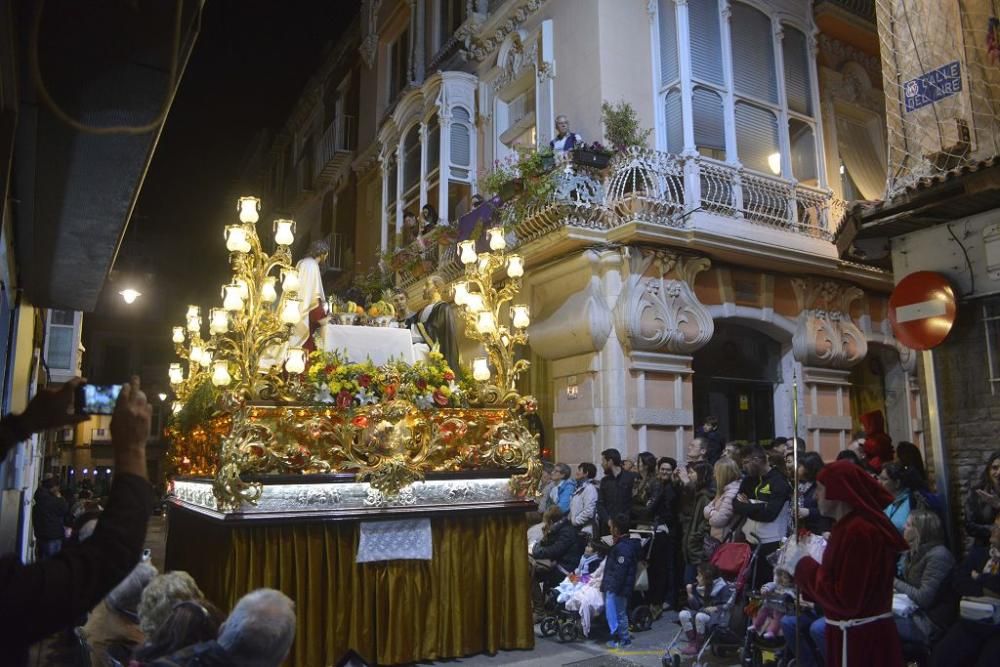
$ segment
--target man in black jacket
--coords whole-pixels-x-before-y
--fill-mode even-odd
[[[42,560],[53,556],[60,551],[63,543],[65,522],[68,511],[68,505],[66,499],[62,497],[57,481],[51,477],[44,480],[35,495],[32,513],[32,522],[35,535],[38,559]]]
[[[577,530],[563,514],[557,505],[546,509],[545,520],[549,526],[542,540],[535,544],[531,554],[535,564],[536,578],[546,589],[557,585],[569,573],[576,569],[583,551],[583,543]],[[547,561],[543,567],[539,561]]]
[[[108,505],[90,538],[78,546],[65,549],[48,560],[27,565],[20,562],[14,553],[0,556],[0,644],[3,648],[4,664],[24,664],[27,659],[27,649],[33,643],[73,623],[92,608],[129,573],[140,560],[148,518],[152,511],[153,493],[146,476],[145,446],[150,432],[151,408],[139,387],[138,377],[122,388],[112,417],[111,430],[115,474]],[[84,381],[75,378],[57,391],[43,390],[31,402],[23,414],[6,416],[0,423],[0,456],[5,455],[16,443],[29,437],[31,433],[78,423],[81,417],[70,414],[75,388]]]
[[[598,504],[598,513],[602,534],[607,534],[609,520],[620,515],[630,516],[633,489],[637,475],[633,472],[622,470],[622,459],[619,450],[612,448],[602,451],[602,464],[604,475],[600,482]]]
[[[748,518],[742,531],[752,543],[761,545],[755,564],[751,586],[755,589],[772,580],[773,570],[766,557],[778,550],[782,540],[786,537],[790,520],[789,505],[792,498],[792,488],[783,474],[771,465],[764,449],[755,443],[744,447],[742,456],[745,475],[733,505],[734,512]]]

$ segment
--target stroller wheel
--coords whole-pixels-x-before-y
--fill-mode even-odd
[[[540,623],[540,633],[542,637],[550,637],[556,634],[558,630],[558,618],[554,616],[545,616]]]
[[[681,663],[681,656],[675,653],[673,654],[664,655],[661,659],[662,667],[680,667]]]
[[[564,621],[558,628],[558,637],[561,642],[571,642],[577,640],[577,629],[575,621]]]
[[[648,606],[644,605],[640,605],[633,610],[631,616],[632,624],[637,631],[645,631],[650,629],[652,624],[652,615]]]

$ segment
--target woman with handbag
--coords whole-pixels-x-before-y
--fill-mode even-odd
[[[710,559],[719,545],[730,537],[736,524],[740,518],[733,510],[733,501],[737,496],[741,481],[741,473],[736,463],[729,458],[723,457],[714,465],[714,474],[716,493],[714,499],[706,505],[703,511],[705,518],[708,522],[709,530],[705,537],[703,550],[705,559]]]

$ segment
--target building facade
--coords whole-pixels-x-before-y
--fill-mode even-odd
[[[880,409],[894,438],[923,444],[924,423],[915,355],[892,337],[886,300],[894,282],[887,266],[868,262],[840,236],[850,200],[881,198],[886,179],[884,96],[874,6],[864,2],[776,0],[404,0],[364,1],[355,33],[323,63],[270,152],[266,181],[281,212],[296,218],[303,242],[338,232],[353,261],[331,269],[330,287],[343,285],[397,248],[405,213],[431,205],[440,221],[453,223],[469,210],[481,175],[525,149],[549,146],[557,116],[565,115],[584,141],[605,141],[601,103],[625,101],[651,133],[646,146],[625,150],[604,170],[559,167],[553,195],[513,223],[510,238],[527,261],[522,296],[531,308],[530,373],[523,388],[541,401],[547,447],[559,461],[597,460],[602,449],[615,446],[631,458],[643,450],[684,459],[685,446],[706,415],[718,416],[726,438],[754,441],[792,434],[795,414],[809,449],[831,458],[849,443],[862,413]],[[452,248],[434,253],[432,271],[454,281],[462,271]],[[423,291],[419,274],[403,269],[393,276],[417,308]]]

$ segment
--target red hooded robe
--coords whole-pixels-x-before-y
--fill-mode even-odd
[[[881,411],[873,411],[864,414],[860,417],[866,436],[863,445],[868,465],[872,467],[876,472],[880,472],[882,465],[893,460],[894,454],[891,437],[885,432],[884,419]]]
[[[808,557],[801,560],[795,569],[795,581],[803,594],[820,604],[828,620],[863,619],[891,612],[894,579],[898,555],[909,548],[882,510],[893,498],[860,467],[849,461],[839,461],[823,468],[816,479],[824,485],[827,499],[845,501],[853,510],[835,523],[821,564]],[[893,667],[903,664],[900,641],[892,616],[847,629],[848,667]],[[842,630],[828,623],[825,635],[828,666],[842,666]]]

